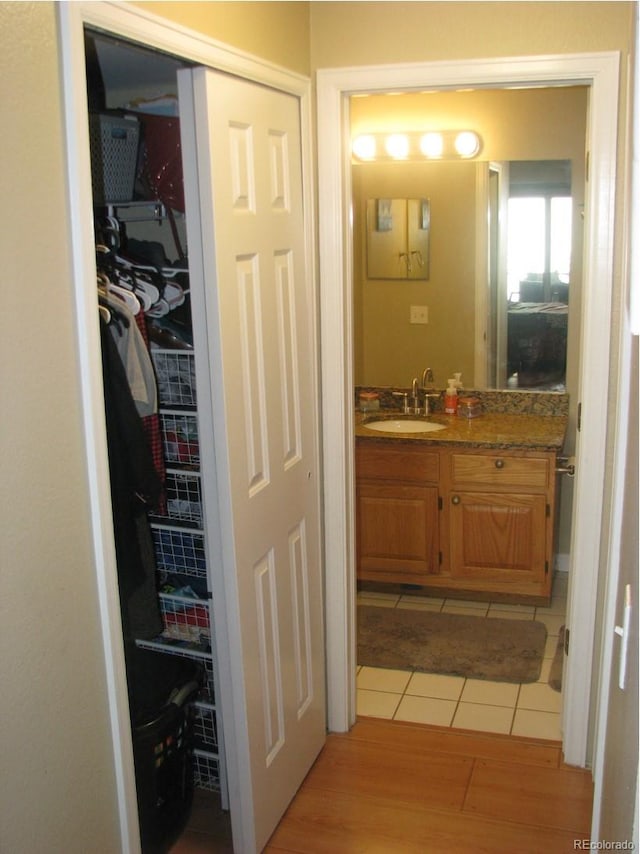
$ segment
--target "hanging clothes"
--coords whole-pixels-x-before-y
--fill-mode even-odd
[[[119,288],[113,285],[106,273],[102,272],[99,276],[100,298],[100,309],[115,312],[115,323],[110,323],[109,328],[123,363],[136,408],[141,418],[154,461],[155,467],[162,484],[162,494],[157,507],[157,515],[166,515],[166,470],[162,443],[160,419],[158,413],[158,396],[156,376],[150,354],[146,315],[140,310],[133,313],[122,299]],[[108,323],[110,314],[104,316]]]
[[[160,418],[157,411],[142,418],[143,427],[151,452],[155,468],[161,482],[162,487],[157,506],[157,514],[163,516],[167,514],[166,484],[166,469]],[[149,337],[146,318],[141,312],[140,315],[136,315],[135,320],[146,348],[149,352]],[[157,393],[157,385],[154,372],[154,384]]]
[[[104,297],[108,307],[114,309],[119,315],[122,322],[113,324],[109,327],[125,370],[128,383],[139,415],[143,417],[158,413],[157,388],[153,366],[149,353],[148,345],[145,339],[146,329],[142,312],[134,315],[118,296],[107,293]]]
[[[135,405],[125,371],[110,329],[101,315],[100,321],[105,403],[113,517],[122,620],[125,638],[153,638],[162,632],[163,627],[156,591],[156,566],[147,512],[156,508],[161,495],[162,485],[157,474],[141,420]]]

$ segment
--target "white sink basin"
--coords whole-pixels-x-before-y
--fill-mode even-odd
[[[364,424],[366,428],[382,432],[401,433],[421,433],[434,432],[446,429],[446,425],[436,423],[428,421],[415,419],[395,419],[391,420],[386,420],[374,421]]]

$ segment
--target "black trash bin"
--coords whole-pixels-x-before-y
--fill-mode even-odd
[[[165,854],[183,831],[190,813],[193,795],[193,711],[191,702],[202,688],[204,677],[203,668],[195,661],[186,657],[169,655],[145,649],[133,648],[127,654],[127,667],[138,806],[142,848],[143,854]]]

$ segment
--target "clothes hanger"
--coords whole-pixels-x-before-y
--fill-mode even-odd
[[[160,298],[147,313],[149,317],[157,318],[162,317],[169,313],[171,309],[168,303],[165,298]]]
[[[133,315],[137,315],[141,309],[141,302],[133,291],[116,283],[106,275],[103,271],[98,271],[98,286],[103,288],[105,294],[110,294],[119,299],[123,302]]]
[[[161,297],[160,289],[146,278],[136,275],[134,278],[134,289],[137,294],[149,304],[149,308],[156,304]]]
[[[109,315],[108,324],[114,323],[129,328],[129,317],[114,303],[117,298],[108,294],[103,292],[99,288],[98,303],[98,308],[101,315],[106,318],[101,309],[106,309]]]
[[[122,300],[123,302],[135,317],[141,310],[141,302],[136,294],[130,290],[124,288],[117,284],[111,283],[109,287],[109,293]]]

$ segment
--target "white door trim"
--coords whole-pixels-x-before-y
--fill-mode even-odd
[[[354,608],[355,582],[353,500],[353,402],[351,360],[352,338],[351,308],[353,287],[350,259],[350,201],[349,126],[344,115],[349,94],[445,87],[570,84],[579,83],[591,86],[587,136],[590,150],[590,179],[587,191],[580,394],[583,426],[576,447],[577,469],[573,521],[572,562],[580,570],[580,584],[571,585],[569,622],[573,649],[580,650],[580,667],[570,668],[565,691],[565,758],[568,763],[584,766],[587,759],[589,715],[603,497],[606,430],[606,398],[609,381],[609,348],[614,246],[614,217],[619,56],[618,52],[523,57],[325,69],[317,72],[321,331],[325,484],[325,518],[327,590],[327,658],[329,693],[329,727],[344,732],[355,721],[354,682],[355,677]]]
[[[87,102],[83,27],[92,27],[201,65],[222,70],[296,96],[300,103],[303,144],[303,188],[306,226],[305,238],[309,275],[315,275],[314,204],[311,133],[310,81],[306,78],[153,15],[137,7],[117,2],[81,2],[62,2],[57,5],[60,52],[62,62],[65,140],[67,153],[68,213],[70,228],[81,402],[86,451],[94,559],[96,570],[116,780],[122,852],[136,854],[140,851],[134,771],[117,586],[117,574],[112,522],[96,289],[88,286],[96,277]],[[221,657],[228,651],[227,639],[216,634],[216,646]],[[230,798],[232,813],[238,797],[230,778]],[[228,738],[235,728],[225,727],[229,754],[235,751]],[[228,689],[221,684],[221,694]]]

